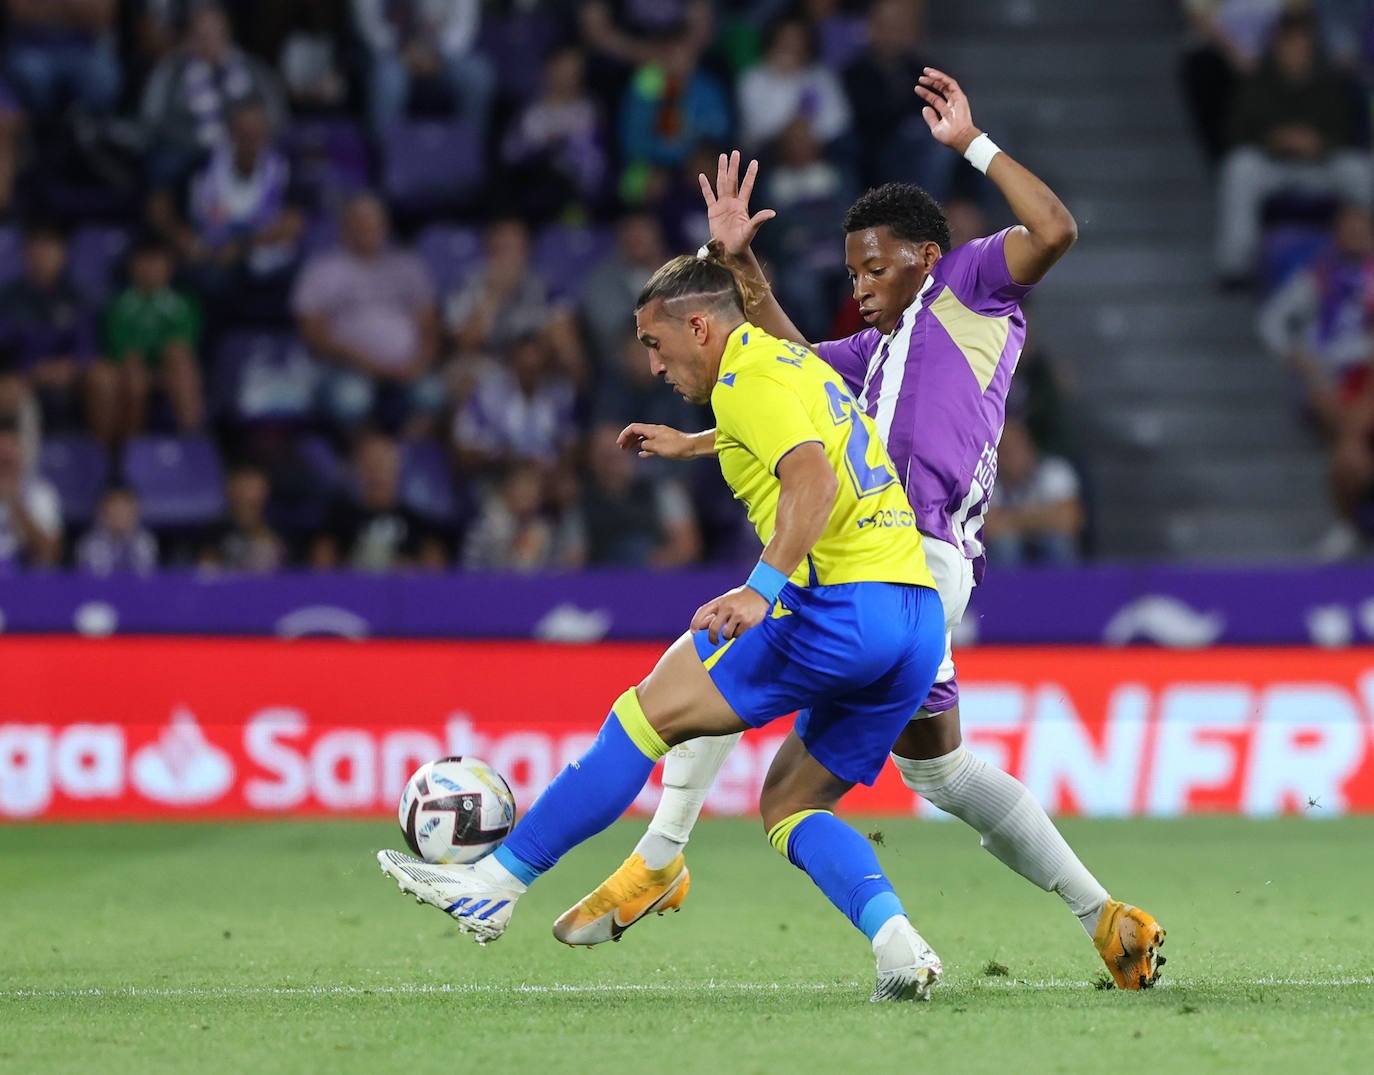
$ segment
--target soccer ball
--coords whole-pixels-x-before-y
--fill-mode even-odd
[[[398,821],[406,842],[414,854],[431,863],[473,863],[496,849],[511,831],[515,816],[515,800],[505,779],[487,763],[473,757],[447,757],[423,765],[408,779],[399,803]]]

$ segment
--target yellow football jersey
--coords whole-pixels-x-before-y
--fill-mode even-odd
[[[773,534],[780,490],[776,469],[782,457],[802,443],[819,442],[839,477],[839,488],[826,529],[790,580],[800,586],[875,581],[933,586],[913,511],[872,420],[861,412],[851,392],[832,368],[807,349],[777,338],[746,322],[729,336],[711,401],[717,423],[715,445],[722,472],[765,546]]]

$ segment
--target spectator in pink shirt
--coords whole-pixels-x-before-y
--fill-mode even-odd
[[[329,418],[349,429],[371,422],[394,431],[437,410],[443,401],[443,385],[433,372],[439,337],[434,285],[422,261],[412,253],[390,246],[388,212],[375,196],[360,193],[345,205],[342,215],[342,247],[311,257],[298,277],[291,302],[300,335],[315,358],[324,363],[324,407]]]

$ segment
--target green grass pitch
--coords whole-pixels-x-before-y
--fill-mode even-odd
[[[963,825],[889,820],[859,824],[882,839],[881,856],[916,923],[946,961],[946,979],[929,1004],[870,1005],[871,959],[866,942],[746,821],[705,821],[690,852],[694,888],[682,912],[636,926],[621,943],[590,951],[562,948],[548,934],[551,920],[620,861],[641,828],[627,821],[573,854],[523,900],[507,937],[481,950],[437,912],[402,898],[374,866],[373,850],[396,843],[395,827],[382,823],[0,827],[0,1072],[429,1072],[554,1073],[939,1072],[1374,1072],[1374,819],[1257,821],[1065,822],[1066,836],[1117,895],[1151,909],[1169,930],[1165,984],[1146,994],[1094,990],[1100,966],[1088,940],[1057,900],[1020,880],[985,853]]]

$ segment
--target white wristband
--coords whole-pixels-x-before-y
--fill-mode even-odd
[[[964,158],[981,173],[985,174],[993,159],[1001,150],[986,133],[982,133],[973,140],[964,153]]]

